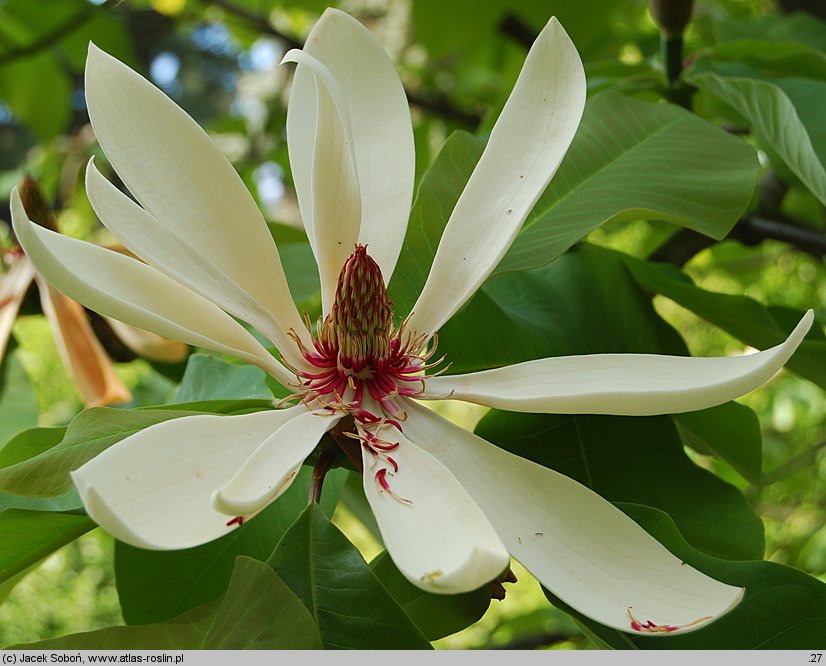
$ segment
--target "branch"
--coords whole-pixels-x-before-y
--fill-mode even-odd
[[[531,26],[518,16],[512,13],[507,13],[502,19],[499,24],[499,31],[504,35],[509,37],[529,50],[539,35]]]
[[[763,475],[759,481],[755,486],[751,494],[756,494],[759,490],[775,483],[800,470],[811,467],[821,450],[826,449],[826,440],[823,440],[782,464],[770,472]]]
[[[443,118],[453,120],[473,128],[477,127],[481,121],[481,116],[456,107],[445,96],[424,96],[405,89],[408,100],[412,105],[439,116]],[[288,47],[300,49],[304,44],[296,38],[285,34],[276,28],[265,18],[233,3],[229,0],[200,0],[203,5],[212,4],[245,21],[260,32],[271,36],[283,41]]]
[[[817,259],[826,256],[826,236],[809,229],[792,220],[773,220],[757,215],[747,215],[740,219],[726,238],[735,239],[748,246],[755,246],[767,239],[775,240],[787,243]],[[718,242],[691,229],[682,229],[668,239],[647,258],[652,261],[666,262],[681,267],[702,250]]]
[[[37,40],[28,45],[12,48],[0,55],[0,66],[19,58],[35,54],[45,48],[50,47],[90,20],[93,16],[94,8],[90,4],[89,8],[83,9],[49,32],[43,35]]]
[[[267,20],[263,17],[245,8],[234,4],[226,0],[201,0],[201,4],[210,4],[215,5],[236,16],[244,20],[259,31],[279,39],[285,43],[290,48],[300,49],[303,45],[301,41],[283,33],[277,29]]]

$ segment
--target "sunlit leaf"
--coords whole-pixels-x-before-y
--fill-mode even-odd
[[[110,650],[202,650],[282,650],[319,649],[321,645],[317,627],[301,602],[267,565],[250,558],[239,557],[235,562],[229,587],[223,599],[198,607],[167,622],[140,626],[112,627],[14,647],[18,649],[56,650],[75,649]]]
[[[95,527],[94,522],[86,516],[42,511],[28,511],[20,509],[0,509],[0,581],[6,580],[38,561],[55,550],[68,543]]]

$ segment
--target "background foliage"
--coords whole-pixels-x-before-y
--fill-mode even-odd
[[[673,417],[634,418],[511,414],[455,405],[438,409],[502,447],[569,475],[616,503],[683,559],[750,591],[739,608],[707,629],[663,640],[629,637],[572,614],[519,567],[503,601],[491,601],[487,589],[449,598],[432,597],[407,584],[384,553],[355,476],[341,468],[327,478],[321,507],[306,507],[308,468],[285,497],[224,539],[187,551],[158,554],[115,543],[86,517],[66,473],[134,430],[188,413],[240,413],[265,407],[275,387],[257,370],[199,352],[176,364],[136,359],[98,316],[90,320],[133,397],[129,403],[86,410],[61,361],[33,290],[26,297],[0,371],[0,646],[45,640],[41,647],[300,648],[326,647],[785,648],[814,647],[826,632],[826,338],[818,324],[780,376],[736,403]],[[552,14],[559,17],[583,57],[590,91],[584,119],[567,158],[492,278],[440,332],[440,345],[458,373],[551,355],[603,352],[726,354],[777,344],[808,307],[826,317],[826,26],[820,2],[698,0],[683,36],[663,38],[644,0],[477,2],[470,0],[354,0],[339,3],[377,33],[396,63],[412,104],[419,185],[405,245],[390,293],[400,312],[407,312],[423,283],[438,238],[538,30]],[[283,133],[290,73],[276,66],[286,48],[299,45],[326,3],[319,0],[0,0],[0,217],[7,217],[9,192],[29,172],[47,195],[62,233],[110,243],[85,198],[81,173],[90,155],[112,176],[90,130],[83,100],[83,67],[89,39],[151,78],[205,127],[232,161],[266,213],[298,305],[315,317],[320,307],[315,270],[298,218]],[[7,226],[0,224],[0,245],[9,266],[17,251]],[[370,617],[378,607],[387,625],[378,633]]]

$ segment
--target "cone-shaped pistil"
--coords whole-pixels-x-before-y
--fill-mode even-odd
[[[379,265],[367,253],[366,246],[356,245],[355,250],[345,263],[339,276],[335,299],[331,313],[340,356],[349,361],[357,372],[369,363],[379,363],[389,355],[393,313]]]

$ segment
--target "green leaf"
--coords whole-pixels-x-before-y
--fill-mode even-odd
[[[267,565],[250,558],[239,557],[235,562],[229,587],[223,599],[199,607],[167,622],[141,626],[115,627],[12,647],[16,649],[54,650],[58,649],[131,650],[204,650],[282,650],[319,649],[321,645],[318,629],[303,604]]]
[[[733,108],[748,121],[759,137],[825,206],[826,201],[826,107],[823,103],[826,92],[826,81],[796,78],[764,78],[756,71],[746,66],[726,67],[711,64],[707,59],[699,59],[685,77],[686,81],[719,99]]]
[[[0,581],[7,580],[49,554],[95,527],[94,522],[85,515],[75,515],[42,511],[30,511],[19,509],[0,510]]]
[[[620,258],[597,246],[582,245],[564,255],[552,264],[540,269],[503,274],[490,279],[468,304],[439,331],[439,354],[445,354],[451,373],[469,372],[543,357],[587,353],[620,353],[625,352],[686,354],[685,345],[676,333],[655,312],[648,296],[631,278]]]
[[[0,367],[3,377],[0,383],[0,443],[4,443],[21,431],[37,425],[38,419],[38,410],[37,399],[33,388],[14,352],[9,352],[4,359]],[[3,446],[0,450],[0,461],[2,457]]]
[[[745,598],[732,611],[702,629],[686,633],[675,632],[665,637],[648,637],[624,633],[597,624],[568,607],[549,592],[545,592],[551,602],[575,616],[582,625],[606,644],[621,649],[679,650],[684,649],[719,650],[807,650],[822,643],[826,630],[826,584],[796,569],[765,561],[735,562],[720,559],[701,553],[690,546],[669,516],[651,507],[621,503],[617,505],[675,554],[690,565],[725,583],[745,587]],[[667,623],[669,618],[651,618],[654,622]]]
[[[9,466],[29,459],[57,445],[63,438],[66,432],[67,427],[37,427],[24,430],[20,432],[0,447],[0,468]]]
[[[609,91],[589,99],[579,130],[560,169],[526,221],[522,231],[494,273],[542,267],[558,257],[589,232],[608,221],[659,219],[683,225],[715,238],[723,238],[750,203],[760,167],[754,150],[746,143],[676,106],[640,102]],[[391,284],[391,297],[401,313],[410,311],[423,285],[446,222],[483,149],[485,141],[457,131],[448,139],[431,168],[424,174],[414,203],[403,250]]]
[[[72,114],[71,95],[72,91],[70,78],[54,57],[47,52],[41,52],[36,55],[15,59],[0,66],[0,97],[26,126],[41,139],[48,139],[64,132],[68,127]]]
[[[763,526],[739,491],[691,462],[686,455],[675,427],[667,416],[646,417],[522,414],[492,410],[477,425],[476,434],[515,454],[556,470],[580,482],[610,501],[634,502],[667,511],[693,546],[705,552],[732,559],[754,559],[762,557],[764,550]]]
[[[428,640],[433,641],[461,630],[480,619],[489,607],[491,599],[490,588],[485,586],[468,593],[453,595],[439,595],[426,592],[412,584],[399,571],[385,550],[370,562],[370,568],[397,603]]]
[[[495,272],[532,268],[548,263],[593,229],[607,222],[643,219],[660,219],[682,225],[717,239],[725,237],[750,203],[760,170],[755,150],[741,139],[734,137],[679,107],[638,101],[613,92],[605,92],[590,99],[577,135],[560,169],[526,221],[525,226]]]
[[[142,624],[167,620],[224,594],[231,577],[236,557],[242,555],[265,561],[289,527],[306,507],[312,472],[309,467],[303,467],[289,489],[277,500],[255,517],[221,538],[198,547],[173,551],[155,551],[141,549],[116,541],[115,558],[116,582],[124,619],[128,624]],[[322,502],[326,510],[333,512],[346,474],[345,470],[333,470],[325,479]]]
[[[259,368],[246,364],[238,365],[201,353],[196,353],[189,356],[184,375],[175,395],[175,401],[182,403],[208,400],[229,399],[272,399],[272,393],[268,388],[266,382],[266,373]]]
[[[149,426],[170,419],[200,413],[180,410],[125,410],[109,408],[94,408],[85,411],[75,417],[69,425],[66,435],[60,443],[34,457],[0,469],[0,490],[8,493],[38,497],[48,497],[61,494],[71,487],[69,473],[117,442]]]
[[[672,416],[683,443],[698,452],[711,455],[726,462],[748,481],[755,482],[760,478],[762,466],[762,439],[759,420],[753,410],[734,401],[708,409],[678,414]]]
[[[268,562],[307,607],[318,625],[325,648],[374,649],[426,649],[431,646],[379,581],[356,549],[328,519],[317,505],[310,505],[283,537],[271,556]]]
[[[782,343],[804,314],[787,308],[766,306],[746,296],[709,292],[694,285],[689,278],[673,266],[642,261],[626,255],[621,255],[636,281],[646,289],[663,295],[731,334],[748,345],[758,349],[765,349]],[[826,340],[820,326],[816,324],[812,328],[785,367],[826,389]]]

